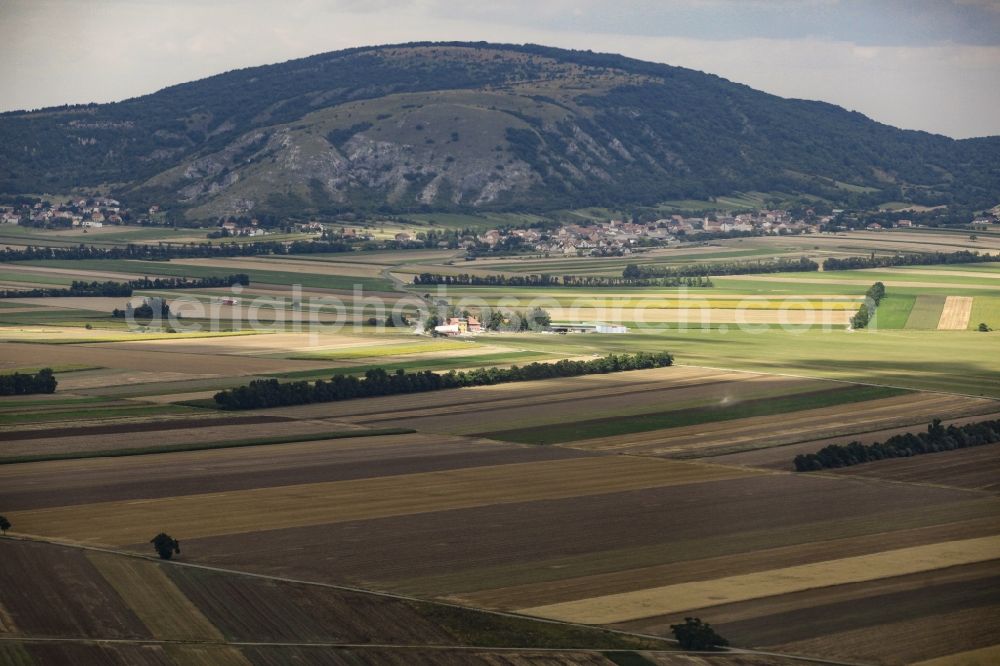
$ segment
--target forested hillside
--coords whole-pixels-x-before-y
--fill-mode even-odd
[[[422,43],[338,51],[279,64],[234,71],[114,104],[65,107],[0,115],[0,193],[53,192],[103,184],[132,205],[155,203],[194,220],[230,213],[335,213],[351,209],[394,211],[482,209],[526,209],[651,204],[670,199],[702,199],[735,191],[803,192],[843,205],[889,201],[988,207],[1000,200],[1000,137],[962,140],[896,129],[826,103],[783,99],[701,72],[610,55],[533,46]]]

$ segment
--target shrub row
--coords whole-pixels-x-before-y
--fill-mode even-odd
[[[556,276],[545,274],[515,275],[489,275],[485,276],[465,274],[447,275],[428,273],[422,273],[414,277],[414,285],[508,286],[519,287],[549,287],[554,286],[579,287],[712,287],[713,283],[709,278],[701,276],[660,278],[640,278],[593,276],[578,276],[570,275]]]
[[[44,368],[35,373],[16,373],[0,375],[0,395],[50,394],[54,392],[58,383],[51,368]]]
[[[990,420],[958,426],[942,427],[940,419],[934,419],[925,433],[894,435],[884,442],[866,445],[856,441],[846,445],[828,445],[816,453],[795,456],[794,464],[797,471],[810,471],[851,466],[889,458],[905,457],[984,445],[1000,442],[1000,420]]]
[[[610,355],[588,361],[562,360],[552,363],[535,363],[507,368],[481,368],[467,372],[435,373],[431,371],[408,373],[401,368],[392,374],[381,368],[369,369],[363,378],[351,375],[335,375],[329,381],[319,380],[315,382],[301,381],[281,383],[276,379],[256,380],[247,385],[219,392],[213,398],[222,409],[238,410],[345,400],[356,398],[434,391],[454,388],[593,374],[600,374],[671,366],[673,357],[667,352],[651,353],[640,352],[635,354]]]
[[[179,289],[225,287],[237,284],[245,286],[250,284],[249,276],[245,274],[234,274],[223,277],[208,277],[196,279],[180,278],[143,278],[124,282],[112,281],[99,282],[73,281],[69,288],[39,288],[27,290],[0,290],[0,298],[77,297],[130,297],[135,289]]]
[[[885,285],[881,282],[876,282],[866,291],[864,303],[861,304],[858,311],[851,319],[851,324],[854,329],[861,329],[867,327],[878,306],[885,295]]]
[[[349,252],[353,250],[350,244],[342,242],[310,241],[296,241],[288,243],[270,241],[249,243],[190,243],[130,244],[125,246],[105,247],[81,245],[74,247],[28,246],[23,249],[4,248],[0,253],[0,262],[39,260],[80,260],[103,259],[165,260],[176,258],[200,258]]]
[[[629,264],[623,271],[623,277],[631,279],[712,276],[787,272],[811,272],[819,270],[819,264],[804,256],[796,260],[790,259],[706,263],[671,266],[641,265]]]
[[[834,271],[902,266],[951,264],[993,262],[1000,260],[997,255],[981,254],[975,251],[962,250],[951,253],[939,252],[875,256],[877,255],[838,258],[827,258],[823,265],[824,271]]]

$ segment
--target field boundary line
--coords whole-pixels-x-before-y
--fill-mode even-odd
[[[75,637],[33,637],[1,636],[0,641],[20,643],[59,643],[123,645],[156,645],[242,647],[298,647],[315,648],[397,650],[402,651],[420,650],[441,651],[473,651],[539,653],[563,653],[567,652],[601,654],[627,652],[636,652],[669,655],[705,655],[714,656],[744,654],[762,656],[772,656],[834,666],[868,666],[860,662],[843,662],[805,656],[791,656],[780,653],[734,648],[722,651],[713,651],[612,648],[575,648],[527,647],[420,644],[340,643],[334,642],[268,642],[228,641],[224,642],[174,639],[110,639]]]
[[[156,557],[133,552],[57,540],[37,536],[0,534],[0,540],[5,540],[46,544],[108,554],[154,562],[166,566],[176,566],[251,578],[318,587],[412,603],[425,604],[520,620],[526,620],[554,625],[601,631],[621,636],[676,643],[676,639],[596,625],[564,621],[512,612],[462,605],[434,599],[426,599],[385,591],[367,589],[359,587],[236,570],[213,566],[173,560],[162,560]],[[774,656],[833,666],[868,666],[859,662],[846,662],[815,657],[760,651],[744,648],[729,648],[709,654],[725,654],[729,653]],[[475,646],[458,646],[467,649],[489,649]],[[113,639],[83,639],[88,641],[117,640]],[[0,640],[18,640],[13,638],[0,637]],[[572,651],[572,648],[562,648],[563,651]],[[623,651],[656,651],[652,650],[628,650]],[[525,651],[533,648],[518,648]],[[585,647],[577,651],[588,651]],[[234,642],[227,645],[239,645]]]

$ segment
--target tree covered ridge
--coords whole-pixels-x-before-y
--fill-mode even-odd
[[[575,360],[565,359],[550,363],[535,362],[522,366],[514,365],[508,368],[479,368],[475,370],[443,373],[428,371],[409,373],[402,368],[391,374],[381,367],[368,370],[363,378],[352,375],[334,375],[331,380],[280,382],[276,379],[255,380],[246,385],[218,392],[214,397],[215,404],[224,409],[237,410],[338,401],[358,398],[433,391],[456,388],[594,374],[601,374],[672,366],[673,358],[668,352],[638,352],[633,354],[614,354],[590,360]]]
[[[674,198],[701,198],[741,190],[806,192],[844,203],[876,198],[928,204],[993,205],[1000,197],[1000,137],[960,140],[890,127],[827,103],[783,99],[701,72],[614,55],[537,46],[450,42],[357,48],[230,72],[117,103],[0,114],[0,192],[38,192],[110,182],[127,184],[119,194],[169,206],[177,193],[138,187],[159,173],[231,147],[237,154],[242,143],[324,108],[397,94],[450,90],[502,90],[504,94],[532,96],[517,89],[519,84],[550,79],[571,64],[582,78],[618,73],[631,83],[579,95],[577,109],[559,123],[525,113],[511,119],[507,140],[513,153],[537,173],[538,184],[497,204],[508,207],[648,203]],[[586,134],[599,149],[601,172],[593,170],[573,138]],[[413,207],[419,202],[394,202],[381,194],[368,201],[373,207]],[[880,189],[875,196],[842,188],[839,182]],[[335,135],[331,147],[348,140],[347,130],[363,131],[363,122]],[[557,106],[560,100],[538,99]]]
[[[854,441],[846,445],[835,444],[829,445],[812,454],[801,454],[795,457],[794,463],[796,471],[812,471],[830,468],[846,467],[889,458],[906,457],[985,445],[1000,442],[1000,420],[988,420],[959,426],[951,425],[943,427],[940,419],[934,419],[925,432],[896,435],[889,438],[884,442],[867,445]]]

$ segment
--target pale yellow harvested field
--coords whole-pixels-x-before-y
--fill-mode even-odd
[[[587,307],[559,307],[547,308],[553,320],[565,322],[584,321],[655,323],[685,323],[694,325],[727,324],[830,325],[846,325],[852,315],[851,309],[803,309],[798,307],[773,310],[748,307],[739,309],[705,308],[694,306],[687,308],[657,308],[638,305],[634,307],[591,308]]]
[[[101,552],[88,552],[87,557],[130,608],[157,639],[170,640],[194,640],[223,641],[222,634],[175,585],[157,564],[150,562]]]
[[[243,270],[260,270],[335,276],[378,277],[382,269],[378,266],[352,262],[319,261],[263,258],[257,259],[207,258],[203,259],[172,259],[171,264],[194,266],[204,266],[221,269],[230,269],[236,272]]]
[[[386,266],[396,265],[401,263],[418,261],[425,262],[452,259],[461,253],[455,250],[399,250],[397,251],[383,251],[348,253],[338,254],[334,261],[339,262],[352,263],[375,264]]]
[[[152,383],[180,381],[202,378],[208,378],[218,376],[212,373],[205,373],[201,374],[164,371],[160,372],[142,371],[125,371],[95,370],[89,371],[60,374],[58,378],[60,391],[74,391],[113,386],[135,385]]]
[[[1000,535],[891,550],[872,554],[813,563],[754,573],[679,584],[522,609],[522,613],[553,619],[591,624],[607,624],[681,612],[712,606],[830,586],[862,582],[997,559],[1000,554]]]
[[[655,455],[718,455],[722,453],[773,447],[791,443],[915,424],[921,429],[932,419],[941,415],[987,414],[996,411],[998,403],[994,400],[925,393],[917,393],[863,402],[785,413],[779,419],[772,416],[753,417],[579,441],[564,445],[579,449]]]
[[[328,363],[296,360],[261,358],[216,353],[212,355],[170,350],[169,354],[150,353],[149,351],[132,349],[120,343],[94,343],[67,345],[31,344],[0,342],[0,362],[11,360],[24,367],[42,367],[85,362],[89,365],[118,369],[154,372],[162,372],[166,369],[173,373],[182,373],[197,377],[207,375],[231,375],[238,376],[313,369],[327,367]],[[234,341],[242,337],[225,338]]]
[[[17,512],[16,517],[18,532],[81,542],[120,545],[139,544],[148,541],[150,525],[183,525],[183,534],[188,539],[219,535],[254,532],[262,529],[260,507],[267,507],[268,524],[288,528],[536,500],[557,499],[736,478],[757,473],[728,467],[648,458],[613,457],[586,458],[511,464],[333,482],[325,482],[161,498],[76,505]]]
[[[163,339],[114,344],[126,344],[129,349],[165,352],[175,352],[205,354],[230,354],[241,355],[336,351],[396,344],[411,342],[411,338],[343,333],[274,332],[256,335],[227,338]]]
[[[994,666],[1000,663],[1000,645],[994,645],[988,647],[965,651],[941,657],[918,662],[911,666]]]
[[[948,296],[945,301],[944,307],[937,328],[939,330],[966,330],[968,327],[974,299],[972,297],[954,296]]]

